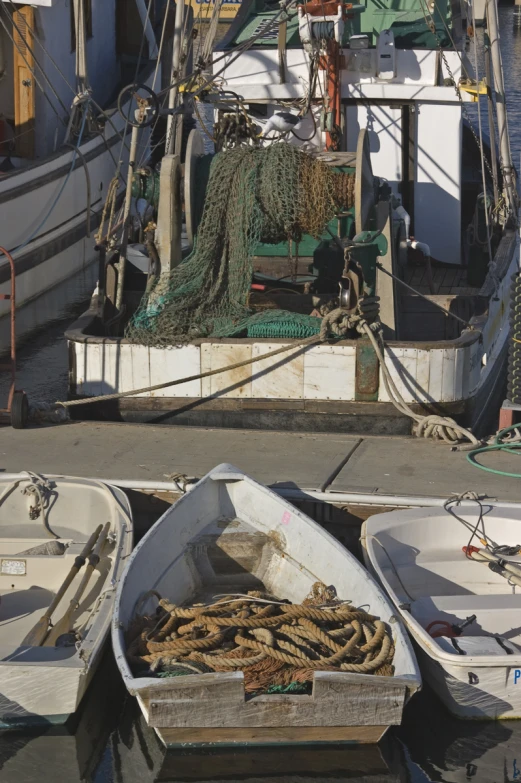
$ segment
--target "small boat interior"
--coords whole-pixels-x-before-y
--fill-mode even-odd
[[[169,569],[163,572],[155,587],[158,592],[177,604],[200,602],[211,602],[224,592],[235,593],[245,593],[251,590],[263,591],[277,598],[299,603],[308,595],[311,585],[319,578],[295,561],[286,552],[283,537],[270,532],[265,532],[232,514],[221,514],[206,523],[194,536],[186,548],[183,556],[174,558]]]
[[[501,546],[519,546],[520,512],[484,504],[482,514],[478,506],[473,504],[453,508],[456,515],[443,509],[433,509],[395,512],[380,516],[394,519],[382,525],[369,525],[366,537],[371,540],[374,553],[383,576],[402,608],[406,609],[425,631],[426,638],[433,633],[435,642],[446,652],[462,655],[521,655],[521,623],[517,620],[521,607],[521,588],[488,562],[472,559],[462,550],[470,545],[482,551],[484,535]],[[437,636],[436,632],[454,626],[463,626],[460,636]],[[521,567],[521,555],[509,555],[507,560]]]
[[[75,656],[78,644],[82,644],[89,638],[94,639],[99,632],[97,612],[103,592],[111,587],[111,578],[118,563],[122,533],[120,516],[128,514],[122,501],[100,483],[93,485],[80,479],[52,479],[31,474],[26,479],[1,481],[0,486],[0,662],[61,661]],[[47,610],[98,524],[110,522],[110,528],[97,564],[81,597],[76,594],[86,570],[85,564],[76,574],[52,616],[52,624],[56,624],[77,600],[70,618],[70,632],[51,644],[46,639],[41,646],[26,646],[23,641]]]

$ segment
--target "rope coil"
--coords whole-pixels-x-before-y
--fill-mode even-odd
[[[202,664],[210,671],[243,671],[246,693],[265,691],[274,686],[286,687],[295,682],[311,682],[315,671],[343,671],[393,675],[394,644],[390,633],[385,624],[369,613],[338,601],[323,604],[324,594],[305,599],[303,604],[270,601],[269,597],[254,591],[236,599],[228,595],[208,606],[180,607],[160,598],[157,613],[152,616],[136,616],[126,632],[127,656],[131,664],[140,668],[148,665],[157,676],[179,676],[193,671],[185,665]]]

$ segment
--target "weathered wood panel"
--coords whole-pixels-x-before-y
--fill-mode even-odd
[[[30,5],[26,5],[13,12],[13,30],[14,46],[13,50],[14,68],[15,129],[16,133],[16,153],[22,157],[33,158],[35,153],[35,114],[36,88],[35,79],[32,72],[34,68],[34,59],[32,54],[35,44],[31,31],[35,29],[35,11]]]
[[[258,360],[252,367],[253,377],[251,387],[253,397],[258,397],[288,399],[302,399],[304,395],[304,353],[302,348],[270,358]],[[271,352],[281,347],[280,343],[259,343],[253,345],[252,355],[256,357],[265,353]]]
[[[356,348],[349,346],[322,345],[309,350],[304,355],[304,399],[343,400],[353,400],[355,396],[356,356]]]
[[[250,380],[252,372],[252,364],[237,369],[201,379],[202,396],[216,395],[230,397],[252,397]],[[207,372],[239,362],[251,359],[252,355],[252,345],[247,343],[243,344],[211,343],[206,343],[201,346],[201,372]]]
[[[316,672],[314,682],[313,695],[263,695],[245,700],[242,673],[193,675],[174,682],[164,683],[162,687],[148,690],[150,725],[158,728],[191,727],[272,727],[387,726],[400,724],[406,691],[405,682],[392,678],[333,672]]]
[[[324,742],[329,743],[377,744],[387,729],[380,726],[363,726],[361,727],[295,728],[288,727],[284,728],[164,728],[156,729],[161,740],[166,747],[213,744],[236,745],[277,745]]]

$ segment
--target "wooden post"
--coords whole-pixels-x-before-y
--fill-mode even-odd
[[[173,47],[171,77],[171,84],[177,80],[180,76],[181,55],[183,31],[184,9],[184,0],[177,0],[176,5],[175,22],[173,40]],[[174,153],[176,145],[175,145],[178,124],[176,115],[168,115],[167,128],[167,139],[166,154],[170,155]],[[168,106],[170,110],[176,108],[178,91],[178,86],[170,87],[169,100]]]
[[[22,157],[33,158],[35,154],[35,83],[32,71],[34,71],[34,59],[30,50],[34,50],[32,37],[29,29],[34,30],[34,9],[26,4],[13,12],[13,19],[15,23],[13,27],[14,47],[13,51],[14,63],[15,130],[16,136],[16,154]]]
[[[132,198],[132,191],[133,177],[136,165],[139,130],[139,126],[133,126],[132,130],[129,163],[123,219],[124,229],[123,238],[119,254],[118,271],[118,279],[116,301],[116,307],[119,313],[123,304],[125,271],[128,240],[129,222]]]
[[[180,191],[181,179],[181,168],[180,157],[176,155],[165,155],[161,163],[160,182],[160,191],[156,235],[156,244],[161,264],[161,280],[167,279],[170,271],[182,261],[181,233],[182,229],[181,220],[181,195]]]

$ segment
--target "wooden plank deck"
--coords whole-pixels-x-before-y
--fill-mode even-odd
[[[470,287],[467,282],[467,269],[462,267],[457,267],[453,269],[446,267],[433,267],[432,271],[435,293],[441,295],[479,295],[480,288]],[[406,267],[405,276],[405,281],[420,293],[428,295],[431,294],[428,282],[427,272],[425,266],[412,266],[410,265]]]
[[[0,468],[5,472],[32,471],[114,479],[164,481],[174,472],[200,477],[221,462],[231,462],[263,483],[275,485],[292,485],[307,489],[318,489],[328,481],[349,454],[348,460],[327,488],[332,491],[374,493],[376,498],[382,494],[429,495],[446,497],[453,493],[475,490],[492,498],[509,501],[519,501],[519,481],[489,474],[472,467],[467,461],[465,452],[453,452],[444,444],[416,438],[377,436],[357,438],[351,435],[189,428],[159,425],[78,422],[66,425],[13,430],[5,426],[1,431]],[[518,459],[496,452],[481,460],[502,470],[519,472]]]

